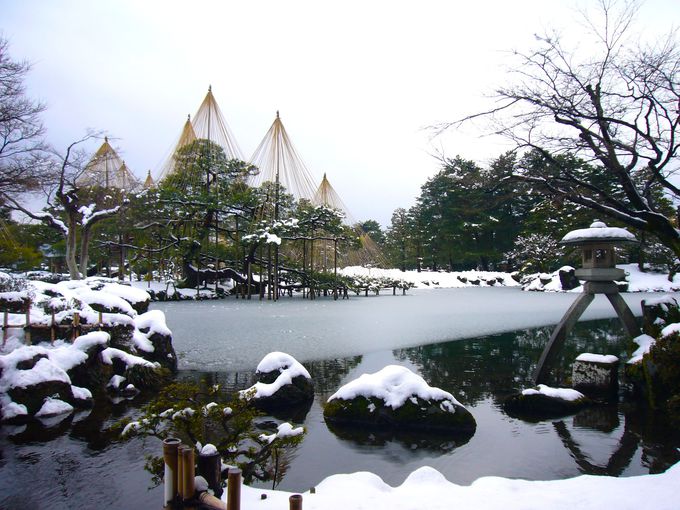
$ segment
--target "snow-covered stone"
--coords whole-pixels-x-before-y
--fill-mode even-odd
[[[265,356],[258,365],[255,373],[256,383],[248,389],[241,391],[241,398],[251,398],[256,406],[266,409],[272,409],[295,406],[311,403],[314,393],[313,386],[309,372],[294,358],[286,353],[278,352],[272,352]]]
[[[529,388],[507,398],[503,404],[505,411],[512,415],[534,419],[541,419],[551,417],[557,417],[572,414],[592,402],[584,394],[574,389],[566,388],[554,388],[540,383],[536,388]]]
[[[572,384],[575,389],[591,396],[598,396],[615,393],[618,388],[618,374],[619,360],[617,356],[588,353],[582,353],[576,359],[572,367]]]
[[[358,425],[372,427],[390,427],[398,429],[430,430],[445,433],[475,432],[476,424],[474,417],[451,394],[441,389],[429,386],[422,378],[405,367],[394,365],[390,365],[375,373],[363,375],[340,388],[337,392],[330,396],[324,408],[324,416],[327,421],[336,425],[341,424]]]

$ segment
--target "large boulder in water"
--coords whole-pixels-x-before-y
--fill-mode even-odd
[[[241,392],[241,396],[252,400],[253,404],[262,409],[269,410],[293,407],[307,404],[313,400],[314,390],[309,372],[294,358],[286,353],[278,352],[272,352],[265,356],[258,365],[255,376],[257,382],[249,388]]]
[[[365,374],[342,387],[329,398],[324,408],[324,417],[330,424],[367,427],[372,428],[387,428],[436,432],[446,434],[474,433],[477,424],[472,414],[449,393],[438,388],[430,387],[421,377],[402,366],[390,365],[373,374]]]

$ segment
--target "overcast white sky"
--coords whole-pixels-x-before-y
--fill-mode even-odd
[[[157,173],[180,133],[187,114],[195,113],[210,85],[243,154],[250,157],[274,119],[277,110],[295,146],[318,184],[324,172],[357,220],[375,219],[387,226],[396,207],[410,207],[426,179],[439,170],[439,164],[430,154],[439,149],[484,163],[509,148],[500,140],[479,137],[476,125],[431,141],[427,126],[457,118],[490,105],[486,97],[507,78],[508,51],[532,47],[533,34],[553,26],[578,37],[575,7],[593,5],[595,0],[359,1],[184,1],[0,0],[0,31],[9,40],[12,57],[34,63],[27,82],[27,93],[49,106],[44,117],[50,143],[61,150],[91,128],[109,133],[124,160],[140,179]],[[638,17],[640,31],[666,33],[680,17],[680,0],[646,0]]]

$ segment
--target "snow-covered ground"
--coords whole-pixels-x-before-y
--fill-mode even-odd
[[[680,485],[680,463],[661,474],[622,478],[586,475],[564,480],[544,481],[528,481],[494,477],[482,477],[467,487],[450,483],[436,470],[426,467],[416,470],[398,487],[390,487],[376,475],[366,472],[335,475],[327,478],[316,487],[314,495],[309,492],[303,493],[303,507],[307,510],[375,509],[406,510],[424,509],[433,510],[449,510],[453,508],[483,510],[575,510],[599,510],[606,508],[621,510],[678,510],[677,490]],[[243,487],[241,505],[251,510],[272,510],[286,508],[291,493]]]
[[[398,269],[390,269],[368,268],[357,266],[343,268],[339,273],[349,276],[385,277],[397,280],[402,279],[411,283],[417,288],[458,288],[493,285],[508,286],[521,286],[518,282],[511,277],[510,273],[487,271],[436,272],[428,271],[419,272],[412,270],[403,272]],[[622,264],[617,266],[627,273],[628,292],[671,292],[680,290],[680,275],[676,275],[671,283],[668,279],[668,275],[663,273],[649,272],[641,272],[635,264]],[[534,286],[530,286],[525,290],[550,291],[562,291],[557,273],[535,274]],[[552,282],[544,285],[539,282],[541,277]],[[583,287],[579,287],[569,292],[581,292]]]

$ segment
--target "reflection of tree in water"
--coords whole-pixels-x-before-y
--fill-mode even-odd
[[[419,368],[421,374],[428,383],[451,392],[464,404],[471,404],[489,396],[498,398],[518,390],[533,386],[533,373],[540,355],[552,332],[553,327],[545,327],[465,340],[461,340],[394,351],[395,358],[402,360],[408,360]],[[564,384],[564,378],[570,376],[572,362],[580,353],[587,352],[621,355],[625,353],[627,343],[618,333],[620,326],[614,321],[607,320],[578,324],[568,338],[558,358],[554,372],[557,380]]]
[[[317,394],[334,393],[340,386],[343,378],[354,368],[360,364],[362,360],[362,356],[354,356],[356,357],[327,360],[305,362],[303,364],[310,374],[315,386],[315,391]]]

